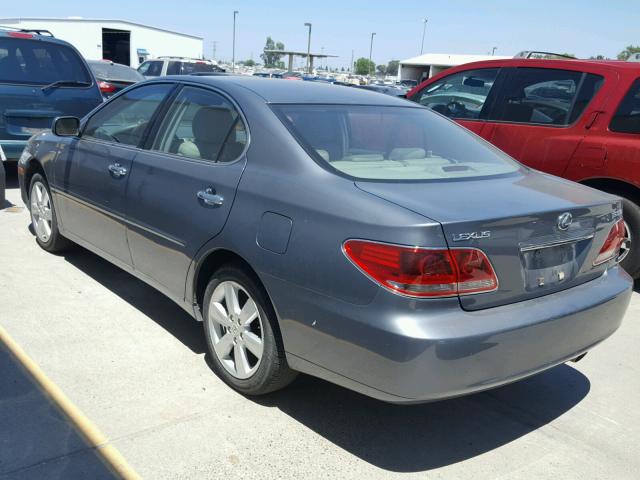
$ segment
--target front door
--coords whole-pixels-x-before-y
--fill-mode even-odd
[[[509,69],[492,111],[488,113],[488,122],[482,136],[514,158],[528,166],[555,175],[562,176],[586,132],[585,125],[588,115],[583,113],[590,112],[601,102],[601,98],[595,99],[606,78],[600,74],[574,70],[525,67]]]
[[[126,239],[126,198],[127,186],[135,156],[156,110],[173,87],[169,84],[158,84],[139,87],[111,101],[89,118],[79,138],[73,140],[56,164],[56,178],[59,179],[63,229],[101,251],[111,258],[127,265],[131,265],[131,258]]]
[[[214,91],[194,86],[184,86],[172,102],[155,138],[149,140],[146,150],[137,155],[128,188],[129,216],[128,241],[136,270],[153,281],[170,296],[183,298],[186,276],[191,260],[202,245],[221,231],[229,214],[246,160],[244,152],[247,142],[246,128],[241,116],[229,100]]]

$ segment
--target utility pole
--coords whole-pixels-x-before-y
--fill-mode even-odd
[[[353,73],[354,69],[354,51],[352,48],[351,62],[349,70],[349,72]]]
[[[373,32],[371,34],[370,46],[369,63],[369,75],[371,75],[372,56],[373,39],[376,34],[377,33]]]
[[[310,67],[310,50],[311,36],[312,24],[308,22],[304,24],[304,25],[308,27],[308,41],[307,56],[307,60],[306,69],[308,74],[311,74]]]
[[[217,41],[213,41],[212,44],[212,60],[215,60],[216,58],[217,45]]]
[[[423,53],[424,42],[426,30],[426,28],[428,20],[426,17],[423,21],[423,27],[422,40],[421,44],[420,55],[424,54]]]
[[[235,72],[235,53],[236,31],[236,17],[239,12],[236,10],[234,10],[233,15],[233,32],[232,53],[232,71]]]

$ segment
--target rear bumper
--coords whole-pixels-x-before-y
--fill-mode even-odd
[[[28,142],[28,138],[27,140],[0,140],[0,147],[4,153],[3,161],[17,161],[20,157],[24,149]],[[0,157],[2,156],[0,153]]]
[[[524,302],[472,312],[462,310],[457,299],[441,302],[411,301],[382,290],[371,305],[357,306],[341,303],[287,286],[288,292],[283,291],[277,281],[269,282],[275,306],[293,304],[279,313],[283,338],[291,367],[386,401],[401,403],[425,402],[467,394],[499,386],[534,374],[579,356],[608,337],[619,327],[631,297],[632,281],[620,267],[614,267],[597,279],[571,289]],[[305,320],[294,319],[293,312],[304,312]],[[285,303],[278,302],[280,295],[288,297]]]

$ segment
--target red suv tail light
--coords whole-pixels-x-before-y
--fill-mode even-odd
[[[108,82],[104,81],[100,81],[98,84],[99,88],[102,93],[113,93],[116,89],[116,87]]]
[[[618,256],[621,248],[625,241],[625,231],[626,227],[624,221],[621,219],[612,227],[597,257],[594,262],[594,266],[604,263]]]
[[[432,249],[402,246],[362,240],[347,240],[342,247],[345,255],[368,276],[381,285],[395,292],[416,297],[443,297],[492,291],[497,289],[498,281],[494,270],[488,258],[480,249]]]

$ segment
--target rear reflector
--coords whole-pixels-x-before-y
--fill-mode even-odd
[[[625,225],[624,220],[621,219],[613,225],[597,257],[594,262],[594,266],[599,265],[617,257],[620,253],[620,250],[625,241]]]
[[[497,289],[498,283],[495,272],[488,258],[480,249],[432,249],[395,245],[362,240],[347,240],[342,247],[346,256],[369,277],[381,285],[395,292],[416,297],[442,297],[487,292]]]

